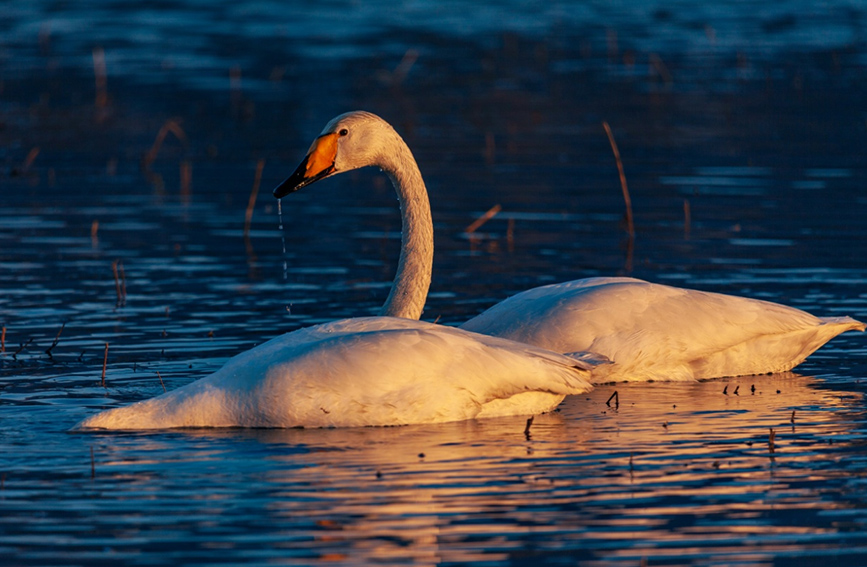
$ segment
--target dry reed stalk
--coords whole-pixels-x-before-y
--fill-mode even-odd
[[[230,95],[233,106],[238,106],[241,102],[241,85],[242,71],[240,66],[233,66],[230,70]]]
[[[161,375],[159,371],[157,371],[157,374],[161,385],[165,393],[167,391],[164,383],[162,379]]]
[[[118,266],[120,274],[121,284],[122,303],[125,305],[126,297],[127,296],[126,285],[125,272],[123,262],[119,260],[119,264]]]
[[[419,55],[418,51],[414,49],[408,49],[405,53],[402,59],[395,69],[391,76],[391,81],[392,85],[401,84],[417,60]]]
[[[61,334],[65,327],[65,322],[63,322],[61,327],[56,336],[51,346],[44,352],[49,355],[47,356],[52,357],[51,351],[56,347],[59,341]]]
[[[107,104],[108,100],[107,91],[107,77],[104,48],[100,47],[95,47],[92,52],[94,69],[96,93],[95,98],[95,104],[97,108],[104,108]]]
[[[467,234],[472,234],[479,228],[498,213],[501,211],[501,205],[496,204],[487,211],[472,223],[465,228],[464,232]]]
[[[530,434],[530,430],[534,420],[534,416],[532,416],[527,419],[524,432],[525,438],[529,441],[531,436]]]
[[[615,390],[614,392],[609,398],[606,403],[606,405],[610,407],[610,403],[613,398],[615,401],[615,407],[618,408],[619,406],[619,396],[618,391]]]
[[[649,58],[650,68],[656,72],[663,80],[666,85],[671,85],[672,81],[672,75],[659,55],[655,53],[650,53]]]
[[[769,447],[769,452],[774,454],[775,450],[775,430],[772,428],[770,428],[769,433],[769,439],[768,443]]]
[[[191,190],[192,166],[189,160],[182,160],[180,163],[180,194],[182,201],[186,204],[188,204],[190,200]]]
[[[691,209],[689,200],[685,199],[683,203],[684,217],[684,236],[685,240],[689,240],[691,231]]]
[[[142,161],[142,166],[146,171],[149,170],[151,165],[156,158],[163,143],[168,133],[174,134],[177,139],[186,145],[188,140],[186,134],[179,124],[173,119],[168,119],[161,127],[150,150],[145,155]]]
[[[109,343],[106,342],[105,345],[104,355],[104,359],[102,369],[101,383],[104,388],[107,388],[105,380],[107,364],[107,359],[109,348]]]
[[[40,147],[33,147],[29,152],[22,165],[21,170],[22,173],[27,173],[32,166],[36,158],[40,152]]]
[[[249,237],[253,213],[260,186],[265,160],[260,158],[257,162],[253,185],[245,214],[244,235],[245,239]]]
[[[118,270],[118,266],[119,260],[112,261],[112,268],[116,290],[117,300],[117,305],[120,305],[122,301],[122,295],[120,282]]]
[[[630,238],[634,238],[634,227],[631,200],[627,185],[626,178],[619,150],[610,127],[606,120],[602,123],[607,135],[614,154],[619,174],[626,211],[627,230]]]
[[[485,136],[485,157],[487,165],[493,165],[496,154],[496,143],[494,135],[492,132],[488,131]]]

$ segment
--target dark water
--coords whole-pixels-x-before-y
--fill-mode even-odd
[[[587,276],[626,273],[651,280],[784,302],[823,315],[867,316],[867,48],[863,2],[738,2],[712,7],[696,2],[553,4],[365,3],[189,2],[34,2],[5,4],[0,14],[0,320],[6,331],[0,363],[0,562],[4,565],[455,564],[520,565],[867,565],[867,417],[864,404],[867,346],[861,334],[840,336],[791,374],[680,384],[615,385],[566,400],[559,413],[537,417],[527,440],[522,418],[403,428],[317,431],[194,431],[147,434],[68,434],[71,425],[96,411],[160,394],[208,374],[230,357],[280,333],[330,319],[375,313],[387,293],[397,257],[399,218],[391,187],[375,170],[341,176],[284,199],[282,234],[270,189],[292,171],[312,138],[330,117],[350,109],[370,109],[393,123],[414,150],[431,194],[437,241],[434,280],[424,319],[457,324],[512,293],[540,284]],[[610,123],[620,148],[634,208],[637,235],[631,251],[624,233],[621,185],[602,121]],[[265,162],[248,238],[244,239],[244,218],[259,159]],[[497,203],[503,210],[469,238],[463,228]],[[165,124],[172,125],[152,159],[146,157]],[[94,77],[104,57],[105,87]],[[100,384],[107,343],[106,388]],[[621,405],[605,405],[616,389]]]

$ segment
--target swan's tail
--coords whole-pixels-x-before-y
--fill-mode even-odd
[[[838,330],[838,334],[847,331],[864,331],[867,326],[866,324],[846,316],[841,317],[824,317],[820,318],[825,324],[834,327],[842,327]]]

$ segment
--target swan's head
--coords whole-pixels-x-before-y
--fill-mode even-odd
[[[336,174],[371,165],[382,165],[382,156],[387,155],[390,147],[400,138],[387,122],[372,113],[361,111],[355,111],[338,116],[329,122],[318,137],[314,140],[305,157],[293,174],[272,191],[276,198],[281,198],[317,181]]]

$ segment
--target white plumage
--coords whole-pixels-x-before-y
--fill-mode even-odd
[[[498,338],[478,335],[445,326],[393,317],[372,317],[341,320],[288,333],[230,359],[219,371],[188,385],[148,400],[97,414],[81,422],[76,428],[139,429],[194,427],[340,427],[444,422],[518,413],[534,414],[553,409],[566,395],[584,392],[592,388],[586,379],[590,366],[565,356]]]
[[[403,140],[384,120],[366,112],[353,112],[337,117],[327,125],[293,175],[273,192],[278,198],[331,175],[370,165],[380,166],[392,180],[400,201],[403,229],[399,265],[392,289],[379,317],[342,320],[289,333],[235,357],[213,375],[153,399],[95,415],[79,424],[79,428],[133,429],[201,426],[284,427],[332,427],[440,422],[501,415],[535,414],[553,409],[565,396],[589,390],[588,376],[595,382],[622,380],[680,380],[783,371],[793,367],[834,336],[848,330],[864,330],[864,324],[847,317],[820,319],[800,310],[768,302],[664,286],[629,278],[593,278],[531,289],[499,303],[457,329],[415,321],[422,312],[432,273],[433,229],[426,189],[414,158]]]
[[[614,363],[595,367],[592,381],[683,380],[785,371],[794,367],[827,341],[846,330],[864,330],[864,324],[849,318],[817,318],[804,311],[764,301],[677,288],[629,278],[592,278],[530,289],[500,303],[462,325],[462,329],[507,338],[564,353],[589,351]],[[430,279],[433,234],[413,204],[427,201],[426,188],[410,151],[389,125],[369,112],[344,115],[365,124],[364,135],[341,147],[342,170],[374,164],[373,155],[382,162],[384,153],[389,156],[385,170],[393,181],[400,197],[405,239],[400,263],[413,269],[400,269],[389,301],[394,314],[418,319]]]
[[[559,352],[590,351],[608,358],[614,363],[599,369],[592,381],[686,380],[787,371],[799,364],[818,348],[837,335],[848,330],[865,330],[865,325],[848,317],[819,318],[801,310],[765,301],[673,287],[630,278],[589,278],[535,288],[512,296],[463,324],[463,329],[512,339]]]

